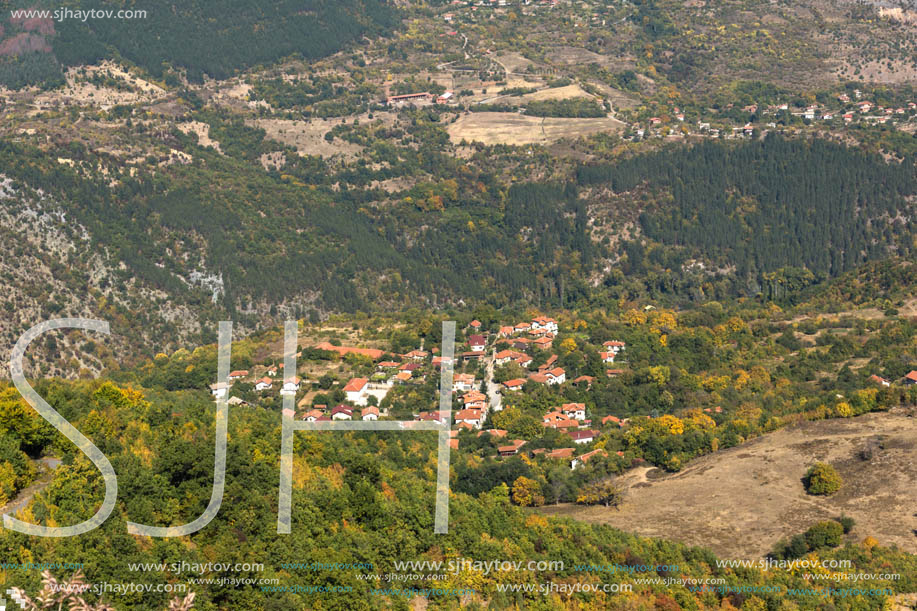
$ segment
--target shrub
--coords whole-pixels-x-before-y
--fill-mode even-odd
[[[842,526],[844,534],[848,534],[852,529],[855,524],[854,519],[846,515],[842,515],[835,520]]]
[[[834,520],[818,522],[807,530],[804,536],[807,544],[812,551],[827,547],[836,547],[840,545],[842,536],[844,532],[843,526]]]
[[[838,491],[842,484],[842,480],[833,466],[827,463],[817,462],[809,468],[804,479],[807,493],[814,495],[830,495]]]

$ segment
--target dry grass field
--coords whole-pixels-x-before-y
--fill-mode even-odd
[[[670,475],[651,468],[634,469],[618,479],[626,489],[626,502],[620,509],[566,505],[540,508],[544,513],[611,525],[638,534],[709,547],[721,557],[747,559],[762,557],[781,539],[804,531],[815,522],[846,514],[857,521],[850,536],[859,541],[869,534],[885,545],[895,545],[908,552],[917,554],[917,412],[898,408],[886,413],[873,413],[854,418],[808,422],[757,438],[739,446],[700,458],[681,471]],[[807,495],[801,482],[807,468],[817,460],[833,463],[845,482],[840,491],[827,498]],[[881,441],[881,447],[867,460],[860,453],[869,444]]]
[[[456,143],[463,140],[480,142],[486,145],[504,144],[513,145],[544,144],[567,138],[576,138],[600,132],[618,132],[624,130],[625,124],[613,118],[541,118],[506,112],[480,112],[462,115],[457,121],[449,126],[448,130],[451,140]]]

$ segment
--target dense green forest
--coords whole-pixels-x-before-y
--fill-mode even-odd
[[[736,277],[764,280],[769,273],[796,267],[795,276],[810,278],[836,276],[867,261],[895,254],[906,256],[913,250],[908,218],[917,188],[914,159],[888,163],[876,155],[821,140],[789,140],[772,134],[762,140],[730,147],[708,141],[686,149],[676,149],[632,157],[612,165],[583,166],[576,174],[580,186],[607,185],[617,192],[647,189],[653,202],[640,214],[640,224],[647,238],[666,247],[679,247],[682,262],[692,257],[718,268],[734,268]],[[628,249],[630,271],[653,267],[643,246],[634,244]],[[666,256],[659,252],[652,255],[658,263]]]
[[[297,53],[306,58],[318,58],[332,53],[362,36],[378,34],[394,27],[398,22],[397,12],[389,3],[379,0],[289,0],[275,1],[227,0],[186,2],[177,4],[163,0],[151,0],[142,6],[122,0],[87,0],[68,3],[74,9],[118,10],[123,9],[146,10],[146,17],[137,19],[115,19],[63,20],[58,26],[58,35],[54,40],[54,52],[61,62],[68,65],[94,62],[101,58],[116,55],[128,59],[157,76],[162,75],[166,65],[185,69],[190,80],[199,81],[204,74],[214,78],[226,78],[241,69]]]

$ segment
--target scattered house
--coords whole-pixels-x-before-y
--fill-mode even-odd
[[[655,117],[651,117],[649,120],[650,124],[654,126],[661,124],[662,121],[661,118]]]
[[[452,438],[448,441],[450,449],[454,450],[458,450],[459,444],[459,439],[457,438]]]
[[[514,349],[521,350],[526,350],[531,342],[531,340],[527,338],[515,338],[512,345]]]
[[[563,413],[555,411],[556,412],[550,412],[543,417],[543,425],[547,428],[563,429],[576,428],[580,425],[576,420],[568,417]]]
[[[857,106],[860,112],[863,113],[869,112],[873,108],[873,104],[867,101],[857,102]]]
[[[512,336],[515,332],[514,326],[501,326],[498,332],[498,336],[506,338]]]
[[[568,418],[581,421],[586,419],[586,409],[585,404],[579,403],[568,403],[562,405],[561,412]]]
[[[216,382],[218,383],[211,384],[210,387],[212,394],[216,399],[222,399],[226,397],[231,386],[229,383],[223,382]]]
[[[332,409],[330,416],[332,420],[351,420],[353,415],[353,410],[348,406],[341,404]]]
[[[904,378],[904,383],[910,385],[917,384],[917,370],[911,370]]]
[[[489,429],[478,432],[477,436],[479,437],[485,434],[488,434],[495,437],[502,438],[507,435],[507,431],[502,429]]]
[[[270,377],[263,377],[256,382],[254,388],[255,390],[260,392],[271,389],[273,381]]]
[[[562,384],[566,381],[566,374],[564,369],[560,367],[557,367],[552,369],[545,372],[544,375],[548,378],[547,384],[557,385]]]
[[[887,380],[877,375],[872,374],[869,379],[874,382],[882,386],[886,387],[890,386],[890,382]]]
[[[313,409],[308,411],[303,415],[301,419],[305,421],[312,422],[316,421],[323,416],[323,412],[317,409]]]
[[[545,350],[551,349],[553,345],[551,337],[543,336],[533,341],[532,344],[536,347],[540,349]]]
[[[525,379],[517,378],[516,379],[508,380],[503,383],[504,388],[509,391],[517,391],[521,390],[526,381]]]
[[[392,377],[394,382],[403,384],[407,382],[411,379],[413,375],[411,371],[400,371]]]
[[[475,378],[473,374],[467,374],[459,373],[454,375],[453,380],[453,386],[452,388],[453,392],[466,392],[471,390],[474,388]]]
[[[509,456],[516,455],[519,451],[521,447],[525,445],[526,441],[524,440],[513,440],[507,445],[498,447],[498,454],[501,456]]]
[[[555,459],[567,459],[572,457],[575,449],[573,448],[559,448],[545,454],[546,458]]]
[[[301,383],[301,379],[297,376],[293,376],[293,377],[285,379],[280,392],[281,395],[295,395],[300,389]]]
[[[594,382],[595,378],[591,376],[585,375],[581,375],[572,381],[572,384],[579,386],[580,385],[585,385],[588,390]]]
[[[421,364],[414,362],[410,362],[402,364],[398,367],[399,371],[404,371],[413,372],[417,370],[422,368]]]
[[[348,354],[356,354],[368,357],[374,361],[381,359],[385,353],[381,350],[377,349],[370,349],[350,347],[340,346],[336,346],[328,342],[322,342],[315,346],[316,349],[321,350],[335,352],[341,355],[342,357]]]
[[[347,401],[354,403],[355,405],[364,406],[367,404],[368,396],[368,380],[365,378],[353,378],[343,388]]]
[[[526,368],[533,362],[533,358],[523,353],[518,357],[513,360],[522,367]]]
[[[548,332],[555,334],[558,332],[558,323],[552,318],[541,316],[533,319],[531,325],[532,328],[543,329]]]
[[[624,425],[623,421],[618,417],[611,415],[603,417],[601,421],[602,425],[605,425],[611,423],[618,425],[619,427],[623,427]]]
[[[622,341],[615,340],[611,340],[603,343],[604,347],[616,355],[624,349],[626,345],[626,343]]]
[[[529,323],[517,323],[514,328],[516,333],[523,333],[527,331],[533,326]]]
[[[249,405],[249,403],[238,397],[233,396],[228,399],[228,403],[230,406]]]
[[[476,428],[480,428],[482,421],[482,411],[475,409],[464,409],[455,413],[455,423],[458,424],[467,423]]]
[[[415,349],[406,354],[402,355],[406,358],[416,362],[421,362],[425,360],[429,355],[429,353],[423,350]]]
[[[428,92],[420,92],[414,93],[391,96],[388,97],[386,103],[390,106],[399,106],[421,102],[428,102],[433,99],[433,95]]]
[[[229,373],[228,380],[232,381],[240,379],[248,375],[250,371],[246,370],[236,370],[238,371],[233,371]]]
[[[600,433],[599,431],[591,430],[571,430],[566,432],[576,444],[587,444],[592,442]]]
[[[518,358],[528,356],[523,353],[511,350],[502,350],[494,354],[494,364],[498,366],[503,365]]]
[[[434,368],[441,368],[442,364],[444,361],[444,357],[440,356],[434,356],[432,359],[432,364]]]
[[[482,352],[485,350],[486,342],[485,338],[479,334],[473,334],[468,338],[468,342],[472,352]]]
[[[425,412],[421,411],[415,418],[416,421],[423,421],[436,422],[440,424],[447,424],[447,418],[444,412],[438,411],[433,411]]]
[[[617,377],[623,374],[625,370],[621,369],[607,369],[605,374],[609,377],[613,377],[611,378]]]
[[[483,350],[479,351],[473,351],[463,352],[461,355],[464,361],[478,361],[483,358],[485,354]]]
[[[273,377],[277,375],[278,371],[277,365],[273,365],[268,368],[266,372],[268,376]]]
[[[462,404],[465,409],[478,409],[482,410],[486,409],[487,401],[486,395],[476,391],[472,391],[462,396]]]
[[[475,331],[479,331],[482,327],[482,323],[479,321],[475,319],[470,322],[468,326],[473,330]]]
[[[378,420],[379,416],[379,411],[377,407],[373,406],[368,406],[361,411],[361,419],[364,421],[374,421]]]
[[[591,451],[571,460],[571,469],[575,469],[579,464],[583,464],[587,463],[590,459],[596,456],[607,456],[607,452],[603,449],[600,448],[595,450]]]
[[[616,353],[611,351],[606,352],[599,352],[600,357],[604,363],[608,364],[613,363]]]
[[[457,425],[456,433],[459,430],[463,430],[470,431],[475,429],[476,427],[470,423],[468,422],[461,422],[461,423]]]
[[[549,384],[549,378],[543,373],[535,373],[528,375],[528,379],[534,382],[541,384]]]
[[[377,370],[383,371],[387,369],[392,369],[400,367],[400,363],[393,361],[383,361],[377,364]]]

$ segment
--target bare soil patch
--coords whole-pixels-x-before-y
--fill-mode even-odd
[[[518,145],[551,143],[565,138],[576,138],[600,132],[618,132],[624,130],[625,124],[613,118],[541,118],[506,112],[480,112],[463,115],[447,129],[453,142],[459,142],[463,139],[480,142],[487,145],[501,144]]]

